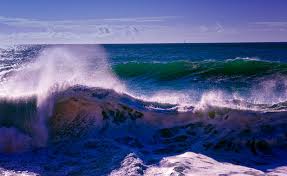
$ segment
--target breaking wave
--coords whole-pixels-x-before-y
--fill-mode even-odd
[[[237,170],[233,165],[220,163],[203,155],[214,156],[221,161],[229,154],[226,161],[247,166],[262,165],[272,165],[286,160],[287,132],[287,83],[285,76],[287,67],[285,63],[270,62],[257,59],[241,58],[231,60],[219,61],[208,60],[195,62],[187,61],[148,63],[143,62],[111,63],[104,49],[99,46],[57,45],[36,48],[32,53],[23,57],[20,53],[27,48],[5,50],[1,51],[5,58],[0,60],[0,153],[3,158],[1,166],[13,167],[18,163],[32,167],[31,171],[46,174],[65,173],[89,175],[121,175],[126,174],[151,175],[162,172],[168,173],[183,172],[189,173],[195,171],[190,166],[190,160],[196,158],[193,163],[201,162],[201,166],[210,165]],[[165,90],[157,87],[153,94],[145,94],[142,88],[138,94],[132,87],[127,88],[125,79],[131,78],[140,82],[146,79],[150,79],[160,82],[171,82],[181,80],[186,83],[192,76],[213,83],[209,80],[234,79],[240,79],[252,85],[246,97],[235,91],[228,92],[224,89],[204,89],[200,90],[187,88],[180,90]],[[254,174],[263,172],[252,170]],[[15,155],[7,155],[7,153],[18,153]],[[71,171],[67,171],[69,167],[74,167]],[[253,78],[254,82],[247,81]],[[201,153],[196,154],[189,151]]]
[[[48,130],[46,122],[53,112],[55,94],[72,86],[77,84],[96,87],[111,88],[120,92],[125,88],[113,75],[107,62],[104,50],[100,47],[78,46],[52,46],[44,48],[36,58],[24,61],[20,64],[15,66],[7,71],[0,84],[0,107],[1,111],[0,118],[2,129],[0,147],[1,151],[16,151],[31,147],[41,147],[46,145],[48,138]],[[93,58],[97,62],[92,62]]]

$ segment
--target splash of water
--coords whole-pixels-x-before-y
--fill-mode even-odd
[[[53,95],[60,91],[77,84],[95,87],[111,88],[119,92],[123,91],[125,88],[120,82],[112,73],[109,66],[105,50],[99,46],[87,46],[67,45],[65,46],[59,46],[47,47],[42,50],[38,57],[27,63],[24,63],[9,76],[5,82],[1,82],[0,87],[0,100],[8,100],[13,106],[17,107],[20,99],[27,99],[27,105],[32,97],[36,97],[36,118],[33,118],[33,121],[23,122],[24,129],[32,134],[31,139],[21,132],[12,128],[0,128],[3,132],[1,136],[0,146],[6,150],[7,146],[11,150],[22,150],[18,148],[27,148],[27,146],[36,146],[38,147],[45,146],[48,139],[48,131],[46,125],[46,120],[53,114],[54,97]],[[9,138],[15,139],[11,136],[15,136],[23,141],[23,145],[13,142]],[[16,118],[21,119],[27,119],[20,113],[18,113]],[[0,120],[4,118],[9,119],[15,119],[15,117],[2,117],[0,114]],[[30,124],[25,126],[28,122]]]
[[[1,95],[8,96],[22,96],[34,94],[38,96],[42,96],[47,93],[52,89],[62,89],[77,84],[102,87],[107,88],[112,88],[118,91],[124,90],[124,86],[117,80],[110,70],[105,51],[102,47],[88,46],[67,45],[65,46],[58,46],[48,47],[43,50],[38,58],[34,59],[34,61],[23,65],[13,75],[9,77],[8,81],[1,85],[2,90]]]

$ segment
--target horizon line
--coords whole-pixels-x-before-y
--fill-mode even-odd
[[[130,44],[128,45],[136,44],[134,45],[145,44],[238,44],[247,43],[245,44],[252,43],[287,43],[287,41],[241,41],[237,42],[155,42],[137,43],[25,43],[19,44],[21,43],[8,44],[4,44],[1,46],[6,45],[125,45]]]

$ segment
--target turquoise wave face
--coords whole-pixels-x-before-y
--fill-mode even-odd
[[[114,65],[113,70],[119,77],[124,78],[140,78],[151,79],[159,81],[169,81],[176,80],[184,78],[196,77],[204,79],[215,78],[213,79],[219,78],[217,79],[227,78],[227,79],[247,77],[258,77],[265,76],[273,74],[281,74],[285,75],[287,72],[287,64],[285,63],[273,62],[257,60],[241,59],[232,59],[234,60],[218,61],[203,61],[193,62],[187,61],[165,62],[167,63],[129,62],[127,63]]]

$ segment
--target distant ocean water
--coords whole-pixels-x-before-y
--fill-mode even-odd
[[[284,166],[282,172],[287,173],[285,155],[287,143],[287,102],[287,43],[215,43],[213,44],[129,44],[107,45],[20,45],[0,48],[0,151],[2,172],[12,174],[17,171],[31,175],[35,174],[48,175],[108,175],[141,175],[190,173],[198,167],[187,163],[183,156],[198,157],[197,162],[210,161],[214,167],[220,165],[227,168],[221,161],[237,164],[225,171],[239,170],[242,174],[249,170],[239,165],[248,166],[254,174],[273,173],[267,169],[277,169],[270,165]],[[210,174],[220,174],[219,170],[210,170]],[[196,152],[204,155],[203,158],[190,152]],[[261,162],[266,163],[259,167],[255,164]],[[204,170],[198,170],[198,174],[208,172]],[[222,156],[225,152],[229,153],[228,157]],[[176,160],[177,164],[167,164]],[[272,160],[267,160],[272,155]],[[53,158],[54,162],[48,163]],[[248,155],[253,156],[251,160]]]

